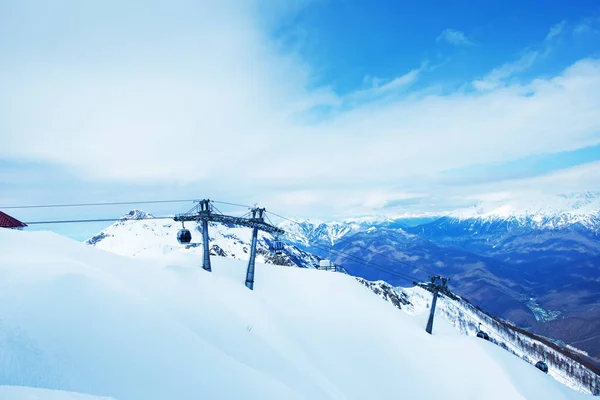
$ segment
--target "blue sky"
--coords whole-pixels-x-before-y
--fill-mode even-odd
[[[0,133],[0,207],[11,205],[207,197],[246,204],[260,203],[282,214],[325,219],[367,214],[436,212],[470,204],[495,192],[548,194],[600,189],[600,5],[591,1],[572,1],[553,4],[531,1],[308,1],[272,2],[267,0],[90,2],[60,0],[50,3],[0,1]],[[117,216],[127,211],[127,206],[97,209],[14,210],[10,213],[24,220]],[[78,238],[93,233],[98,227],[67,226],[54,228]],[[184,211],[187,205],[147,207],[158,215]]]
[[[428,72],[416,87],[442,82],[448,85],[460,85],[476,76],[481,76],[509,60],[518,58],[527,49],[541,46],[551,27],[564,21],[572,28],[591,16],[599,16],[600,6],[589,1],[573,1],[551,6],[541,2],[529,1],[464,1],[452,2],[430,1],[411,2],[390,0],[373,2],[363,1],[332,1],[316,2],[284,21],[276,32],[276,37],[299,52],[304,60],[318,66],[315,81],[316,85],[331,85],[336,92],[344,94],[362,88],[366,76],[390,79],[416,68],[425,60],[441,67]],[[544,64],[532,69],[525,77],[538,73],[555,73],[574,61],[598,52],[597,37],[581,37],[576,41],[561,36]],[[462,32],[467,41],[461,46],[437,38],[446,28]]]

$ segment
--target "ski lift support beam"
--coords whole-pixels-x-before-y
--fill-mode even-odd
[[[432,334],[435,311],[438,295],[442,294],[454,299],[456,296],[449,290],[447,285],[449,278],[442,277],[438,275],[430,276],[430,283],[424,284],[419,284],[415,282],[413,283],[433,293],[432,305],[431,305],[429,318],[427,323],[426,330],[427,333]]]
[[[249,217],[238,217],[223,214],[215,210],[210,200],[206,199],[200,201],[187,213],[175,215],[173,219],[176,221],[194,221],[202,223],[203,245],[203,269],[211,272],[210,255],[210,250],[208,230],[208,222],[214,222],[234,225],[252,228],[252,237],[250,253],[250,257],[247,269],[246,280],[246,286],[253,291],[256,251],[258,231],[277,234],[285,234],[284,230],[265,221],[265,216],[266,212],[265,208],[260,208],[256,207],[251,209]]]

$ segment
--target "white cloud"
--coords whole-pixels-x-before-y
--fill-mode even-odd
[[[45,18],[44,10],[26,23],[15,15],[5,15],[7,25],[22,42],[14,47],[0,41],[6,61],[0,67],[0,131],[2,135],[0,157],[59,164],[78,174],[82,179],[186,186],[204,194],[229,192],[242,202],[244,197],[267,202],[279,210],[310,210],[317,204],[325,210],[354,210],[383,207],[412,193],[428,194],[433,186],[423,187],[442,171],[480,163],[501,162],[531,155],[575,149],[600,142],[600,60],[590,59],[580,61],[555,76],[519,84],[490,85],[485,92],[415,93],[408,96],[359,102],[349,109],[341,109],[317,123],[308,123],[297,116],[317,107],[341,104],[347,100],[326,88],[310,88],[311,68],[294,55],[280,53],[257,18],[258,9],[249,2],[207,2],[191,8],[168,8],[160,15],[151,15],[132,8],[106,30],[104,18],[112,15],[110,6],[85,13],[99,19],[85,22],[59,15],[54,19]],[[371,96],[401,90],[417,80],[425,65],[388,82],[370,87]],[[533,54],[520,63],[489,74],[499,82],[536,60]],[[41,28],[35,41],[26,42],[33,26]],[[79,32],[78,37],[64,36],[62,32]],[[83,24],[76,29],[68,24]]]
[[[600,190],[600,183],[597,178],[600,174],[600,162],[591,162],[580,165],[562,169],[538,176],[526,178],[504,180],[499,182],[489,183],[473,186],[462,186],[459,191],[470,193],[466,196],[455,192],[454,196],[461,199],[480,201],[486,203],[500,202],[525,198],[531,200],[530,205],[543,200],[545,196],[550,196]]]
[[[540,59],[546,57],[552,50],[553,44],[553,40],[565,32],[566,21],[561,21],[550,28],[542,44],[535,50],[530,49],[524,52],[519,59],[504,64],[494,69],[481,79],[473,81],[473,86],[476,90],[483,91],[495,89],[505,85],[509,79],[530,68]]]
[[[506,80],[518,73],[526,70],[532,66],[540,55],[539,51],[528,51],[521,56],[518,60],[504,64],[494,69],[483,78],[484,79],[474,81],[473,84],[476,90],[483,91],[492,90],[504,85]]]
[[[406,91],[412,84],[416,82],[419,78],[428,68],[428,62],[424,62],[417,68],[413,69],[402,75],[389,80],[376,77],[365,77],[364,81],[371,86],[370,87],[354,92],[347,96],[344,100],[352,102],[359,101],[363,101],[380,97],[390,93],[396,93],[400,91]]]
[[[420,68],[418,69],[414,69],[403,75],[393,79],[390,81],[382,85],[377,85],[373,88],[377,90],[377,91],[384,92],[396,89],[400,87],[404,87],[416,81],[422,69]]]
[[[556,171],[537,177],[505,182],[506,186],[510,185],[517,191],[530,189],[534,188],[542,193],[546,193],[559,194],[573,192],[593,191],[600,190],[600,182],[597,180],[600,175],[600,161],[584,164]]]
[[[552,26],[549,31],[545,39],[547,41],[551,40],[560,35],[565,31],[566,23],[564,20]]]
[[[461,31],[453,29],[445,29],[436,39],[436,41],[444,41],[453,45],[471,45],[474,43],[469,40],[465,34]]]
[[[368,194],[365,201],[362,205],[365,209],[369,210],[374,210],[381,209],[389,205],[394,202],[405,200],[414,199],[418,198],[423,195],[416,193],[411,193],[399,191],[392,191],[379,189],[373,191]]]
[[[580,21],[573,29],[573,33],[576,35],[582,35],[592,33],[598,34],[600,32],[597,26],[600,22],[600,17],[596,18],[591,17],[587,17]]]

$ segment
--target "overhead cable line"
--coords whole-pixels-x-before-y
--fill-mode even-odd
[[[389,274],[394,277],[413,283],[422,280],[417,277],[400,272],[357,256],[353,254],[321,244],[313,243],[312,246],[327,251],[333,252],[344,256],[348,259],[360,265]],[[29,225],[60,224],[109,222],[128,221],[151,220],[171,220],[174,216],[153,216],[149,217],[127,218],[126,217],[114,218],[102,218],[82,219],[60,220],[32,221],[25,222]],[[146,204],[169,203],[188,202],[196,200],[157,200],[153,201],[89,203],[65,204],[43,205],[3,207],[4,208],[37,208],[70,207],[100,206],[117,205]],[[366,249],[374,254],[383,256],[397,263],[414,268],[414,267],[385,255],[369,249]],[[272,212],[268,212],[275,216],[299,225],[299,222]],[[245,205],[219,201],[213,201],[216,203],[241,207],[251,207]],[[420,268],[425,271],[430,272],[423,268]]]
[[[170,199],[165,200],[126,201],[118,202],[80,203],[50,204],[27,205],[0,207],[0,209],[23,209],[46,208],[86,207],[124,205],[147,204],[156,204],[177,203],[194,202],[198,199]],[[328,251],[343,255],[355,262],[366,267],[375,269],[401,279],[412,282],[421,280],[415,277],[389,268],[341,250],[331,247],[319,244],[313,243],[312,246]],[[25,222],[29,225],[60,224],[81,223],[112,222],[133,220],[160,219],[172,219],[174,216],[161,216],[157,217],[127,218],[122,217],[118,218],[104,218],[57,220],[35,221]],[[356,244],[354,246],[367,250],[373,254],[387,258],[396,263],[412,268],[417,268],[429,273],[434,272],[422,267],[416,267],[387,255]],[[252,208],[252,206],[236,203],[215,200],[211,200],[212,203],[220,204],[237,207]],[[300,226],[299,222],[270,211],[267,211],[272,215]]]
[[[173,219],[173,216],[167,216],[165,217],[153,217],[131,218],[126,218],[122,217],[118,218],[106,218],[90,219],[68,220],[60,220],[40,221],[36,221],[24,222],[28,225],[45,224],[56,224],[79,223],[107,222],[128,221],[146,220],[167,219]]]
[[[420,269],[426,272],[435,275],[440,273],[438,272],[434,272],[424,267],[420,266],[414,266],[403,261],[399,260],[396,259],[390,256],[383,253],[377,252],[374,250],[370,249],[367,247],[359,245],[353,242],[352,246],[360,248],[369,252],[375,255],[383,257],[388,259],[396,263],[415,269]]]
[[[415,281],[419,281],[420,279],[413,276],[396,271],[383,266],[364,259],[357,256],[344,251],[327,246],[316,243],[312,243],[311,246],[334,252],[340,254],[342,254],[352,259],[356,262],[363,265],[368,266],[375,266],[381,271],[389,273],[406,280],[409,280],[411,283]],[[293,223],[300,225],[299,222],[295,221],[291,219],[275,213],[268,211],[266,212],[275,216]],[[393,259],[392,260],[400,264],[414,268],[414,267],[409,264]],[[369,249],[366,249],[374,254],[383,255],[379,253],[377,253]],[[431,272],[421,268],[427,272]]]
[[[354,244],[352,245],[363,249],[372,253],[386,258],[398,264],[406,266],[412,269],[420,269],[433,275],[440,273],[438,272],[434,272],[427,268],[420,266],[418,267],[396,259],[388,255],[374,251],[364,246]],[[312,243],[311,246],[343,254],[356,259],[363,261],[363,265],[369,267],[369,264],[378,265],[370,261],[362,259],[356,256],[336,249],[332,247],[328,247],[314,243]],[[300,226],[299,222],[275,213],[268,211],[268,213]],[[410,276],[387,268],[380,265],[378,269],[385,268],[388,273],[392,271],[397,274],[405,275],[405,277]],[[458,292],[453,287],[453,292],[454,292],[464,299],[469,299],[468,297]],[[475,292],[478,288],[477,287],[467,291],[469,296]],[[486,302],[479,300],[477,302],[482,305],[491,308]],[[412,276],[413,282],[417,282],[422,280]],[[451,279],[458,273],[456,273],[448,277]],[[407,279],[406,277],[401,279]]]
[[[355,255],[324,245],[316,243],[312,243],[311,246],[344,255],[354,262],[365,267],[375,269],[411,283],[422,281],[421,279],[411,275],[405,274],[373,262],[361,258]],[[373,253],[374,254],[383,256],[397,263],[414,268],[414,266],[401,261],[396,260],[390,257],[361,246],[357,246]],[[268,213],[298,225],[301,223],[278,214],[268,211]],[[467,297],[454,288],[451,291],[455,293],[462,299],[471,302]],[[489,309],[493,308],[487,303],[480,300],[476,302]],[[434,275],[436,274],[424,268],[420,267],[419,268]]]
[[[352,254],[335,249],[329,249],[333,252],[344,255],[349,259],[354,262],[364,266],[376,269],[380,271],[385,272],[396,277],[412,282],[421,280],[420,279],[410,275],[402,273],[365,259],[359,257]],[[323,245],[314,244],[314,247],[320,248],[324,250],[328,250],[329,248]]]
[[[55,208],[78,207],[105,206],[118,205],[152,204],[165,203],[176,203],[191,202],[196,200],[151,200],[149,201],[133,201],[113,202],[91,203],[58,204],[42,205],[30,205],[14,206],[0,207],[0,209],[21,209],[44,208]]]
[[[248,209],[254,208],[254,206],[246,205],[235,203],[219,201],[215,200],[211,200],[211,202],[219,204],[234,206],[241,207],[250,208]]]
[[[175,199],[171,200],[157,200],[135,201],[109,202],[89,203],[76,203],[54,204],[23,205],[4,206],[0,206],[0,209],[23,209],[46,208],[56,208],[79,207],[105,206],[122,205],[150,204],[173,203],[182,203],[199,201],[196,199]],[[252,208],[250,206],[234,203],[219,201],[214,201],[210,200],[215,203],[246,208]]]
[[[375,269],[384,272],[401,279],[408,281],[412,283],[421,280],[413,276],[396,271],[364,259],[349,253],[327,246],[315,243],[313,243],[312,246],[337,253],[345,255],[353,261],[361,265]],[[266,212],[275,216],[299,225],[298,222],[291,219],[275,213],[268,211]]]

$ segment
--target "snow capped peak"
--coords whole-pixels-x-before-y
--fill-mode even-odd
[[[482,201],[471,207],[458,210],[446,216],[459,221],[473,219],[489,221],[502,220],[509,220],[521,223],[533,224],[539,227],[548,226],[557,227],[570,225],[578,223],[588,226],[597,223],[600,215],[600,192],[585,192],[581,193],[574,193],[552,196],[531,195],[500,198],[494,200]]]
[[[120,218],[121,221],[128,220],[136,220],[154,218],[154,215],[153,215],[142,210],[135,209],[130,211],[127,214]]]
[[[366,225],[362,223],[352,222],[326,222],[311,220],[285,221],[279,226],[286,231],[286,235],[290,241],[301,244],[304,246],[310,246],[314,243],[319,243],[333,245],[346,235],[366,229]]]
[[[201,257],[201,249],[202,227],[196,222],[187,222],[185,227],[191,231],[193,241],[187,245],[180,245],[177,240],[177,234],[182,224],[169,219],[156,218],[151,214],[141,210],[132,210],[121,219],[88,240],[85,243],[117,254],[140,258],[153,258],[172,253],[191,253]],[[214,223],[209,223],[210,251],[212,255],[237,259],[248,260],[251,237],[251,229]],[[270,253],[270,245],[274,240],[274,236],[260,231],[257,246],[257,262],[269,263],[290,266],[312,267],[318,263],[319,258],[302,250],[291,244],[285,244],[284,254],[276,255]]]

